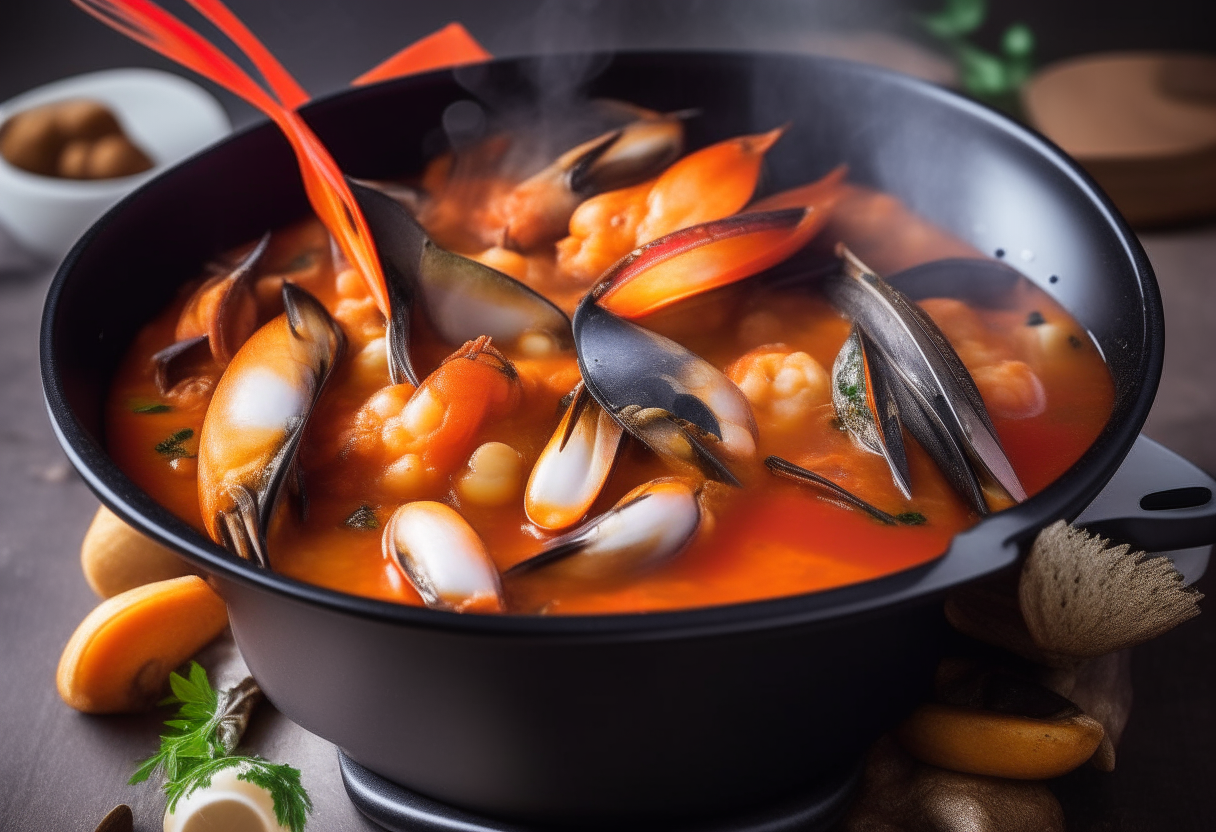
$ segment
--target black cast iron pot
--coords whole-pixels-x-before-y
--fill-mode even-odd
[[[42,331],[42,364],[49,411],[64,447],[87,482],[117,514],[204,568],[227,602],[236,642],[270,700],[298,724],[332,741],[363,766],[432,798],[487,815],[560,825],[671,828],[672,818],[723,814],[791,794],[854,759],[924,693],[945,632],[939,604],[946,589],[1010,568],[1042,525],[1076,516],[1103,490],[1135,442],[1156,390],[1163,354],[1163,318],[1157,287],[1143,250],[1104,196],[1062,153],[1041,138],[990,111],[940,89],[877,69],[816,58],[742,54],[638,53],[582,60],[598,72],[586,85],[587,94],[626,99],[657,110],[702,109],[688,127],[691,146],[788,122],[791,130],[769,155],[769,188],[809,181],[845,161],[852,180],[895,194],[918,212],[984,251],[1005,255],[1092,331],[1113,372],[1118,395],[1110,422],[1084,458],[1041,494],[958,535],[942,558],[924,567],[839,590],[734,606],[657,614],[565,618],[464,616],[351,597],[286,579],[234,558],[170,514],[123,476],[103,451],[103,397],[117,362],[136,332],[213,253],[305,215],[307,206],[288,145],[269,124],[250,129],[147,184],[100,220],[66,258],[49,293]],[[306,107],[306,116],[349,175],[382,178],[419,171],[446,106],[476,90],[526,95],[545,67],[533,60],[507,60],[453,74],[437,73],[343,93]],[[1155,551],[1216,541],[1209,478],[1172,455],[1146,442],[1133,473],[1110,491],[1096,520]],[[1135,503],[1145,492],[1199,488],[1157,501],[1165,511],[1144,511]]]

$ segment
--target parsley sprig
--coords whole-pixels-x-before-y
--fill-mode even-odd
[[[161,705],[181,705],[175,718],[164,723],[172,730],[162,738],[159,751],[139,766],[128,783],[134,784],[145,781],[158,771],[163,773],[169,811],[174,811],[179,801],[199,789],[209,787],[215,774],[230,768],[237,770],[236,778],[265,789],[272,797],[274,811],[279,824],[295,832],[302,832],[313,805],[301,782],[300,772],[291,766],[271,763],[259,757],[233,754],[253,702],[254,685],[241,685],[217,693],[211,686],[205,670],[196,662],[191,662],[187,678],[172,672],[169,678],[172,694]]]
[[[172,695],[161,702],[161,705],[181,704],[177,717],[164,723],[174,731],[162,737],[160,750],[141,765],[129,780],[130,785],[145,781],[159,769],[170,783],[177,780],[187,771],[200,762],[224,755],[225,751],[218,739],[218,727],[223,714],[218,707],[218,696],[210,684],[205,671],[197,662],[191,662],[188,679],[172,672],[169,677]]]
[[[184,446],[185,442],[194,436],[194,430],[190,428],[182,428],[154,446],[155,452],[171,459],[190,457],[194,456],[188,452]]]
[[[237,779],[249,782],[266,790],[272,797],[274,811],[279,824],[295,832],[301,832],[313,807],[310,799],[302,784],[299,770],[284,764],[274,764],[256,756],[227,756],[201,762],[192,768],[178,780],[167,782],[165,787],[169,811],[174,811],[179,800],[199,789],[209,787],[213,776],[226,769],[237,769]]]

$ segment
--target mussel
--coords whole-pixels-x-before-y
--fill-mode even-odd
[[[683,480],[676,478],[659,478],[633,489],[610,510],[568,533],[551,540],[542,552],[515,565],[504,574],[511,577],[544,567],[559,569],[566,575],[588,579],[614,578],[638,572],[658,565],[677,555],[691,540],[700,526],[701,510],[696,490]]]
[[[740,483],[729,467],[731,459],[755,456],[757,430],[749,403],[737,386],[714,366],[677,343],[618,316],[598,305],[590,294],[578,306],[573,321],[579,367],[589,394],[627,431],[664,458],[694,466],[706,476],[735,486]]]
[[[235,262],[210,264],[211,277],[194,291],[182,310],[175,330],[174,343],[156,353],[152,358],[156,384],[163,395],[181,379],[184,366],[206,346],[214,360],[222,367],[228,364],[241,346],[257,328],[257,305],[252,286],[255,269],[268,247],[271,235],[268,231],[249,252]]]
[[[396,201],[374,189],[351,182],[350,187],[370,229],[385,278],[390,307],[387,343],[392,383],[408,382],[417,385],[420,377],[411,354],[411,324],[415,306],[419,308],[440,339],[453,346],[487,335],[503,346],[513,345],[527,333],[544,333],[560,350],[572,346],[570,321],[558,307],[522,283],[494,269],[447,250],[434,243],[411,214]]]
[[[982,516],[990,511],[983,492],[985,484],[998,488],[1015,501],[1026,500],[1026,493],[1004,452],[975,383],[943,333],[918,306],[867,267],[843,246],[837,247],[843,269],[824,278],[821,285],[830,302],[854,320],[861,333],[873,343],[878,362],[869,366],[869,377],[881,376],[882,385],[889,382],[899,419],[936,462],[957,492]],[[873,386],[866,395],[874,396]]]
[[[303,498],[295,462],[298,447],[314,404],[344,348],[345,335],[320,302],[304,290],[285,282],[281,291],[285,312],[258,329],[237,353],[218,382],[201,429],[198,456],[198,489],[202,518],[209,536],[236,554],[269,568],[266,536],[286,484],[292,480]]]
[[[665,115],[633,107],[631,121],[578,145],[560,155],[556,160],[512,189],[495,208],[503,223],[497,244],[510,249],[526,251],[565,236],[571,216],[581,201],[600,192],[631,186],[657,175],[683,153],[682,113]]]
[[[580,382],[572,394],[570,403],[554,434],[540,454],[529,478],[525,491],[525,510],[529,520],[542,528],[553,530],[569,527],[583,518],[599,494],[612,471],[625,434],[619,423],[592,398],[585,385]]]
[[[833,365],[831,391],[834,409],[843,426],[854,436],[862,447],[885,458],[895,483],[906,499],[911,497],[911,476],[904,447],[898,405],[890,382],[891,372],[884,358],[861,329],[854,324]]]
[[[391,561],[418,592],[428,607],[455,611],[500,612],[505,608],[499,574],[481,539],[462,516],[446,504],[417,500],[397,508],[385,526],[382,538],[382,548],[385,558]]]

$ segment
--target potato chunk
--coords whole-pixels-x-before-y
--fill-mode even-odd
[[[103,505],[98,510],[82,542],[81,555],[82,569],[86,580],[95,593],[103,598],[108,598],[135,587],[193,573],[189,565],[170,550],[130,527]]]
[[[223,631],[228,623],[225,603],[200,576],[190,575],[136,587],[104,601],[83,620],[66,645],[57,670],[57,684],[60,695],[69,706],[88,713],[134,712],[153,706],[162,696],[170,673]]]

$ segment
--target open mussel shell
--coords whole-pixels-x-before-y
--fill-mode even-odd
[[[584,517],[602,490],[614,467],[624,436],[623,428],[591,396],[581,383],[574,391],[572,400],[555,432],[538,458],[526,485],[524,507],[529,520],[541,528],[556,530],[572,526]]]
[[[1003,450],[975,383],[943,333],[923,311],[844,248],[839,248],[844,265],[842,271],[824,278],[821,285],[831,304],[854,320],[875,345],[894,372],[896,395],[903,420],[957,488],[964,480],[975,479],[975,473],[997,485],[1016,501],[1026,500],[1026,493]],[[969,488],[959,492],[981,513],[987,513],[986,500]],[[923,420],[914,415],[912,403],[923,412]],[[952,448],[962,450],[962,462]],[[954,469],[975,467],[975,472]]]
[[[681,119],[685,113],[667,115],[648,113],[593,141],[592,146],[569,165],[567,176],[570,190],[583,196],[587,196],[636,184],[659,174],[680,156],[683,150],[683,130]]]
[[[417,501],[398,507],[386,524],[382,538],[382,551],[385,557],[400,569],[403,575],[418,592],[428,607],[455,611],[500,612],[505,608],[498,571],[480,537],[460,514],[445,504],[427,501]]]
[[[545,333],[563,350],[572,345],[569,319],[558,307],[522,283],[494,269],[444,249],[433,242],[411,214],[396,201],[374,189],[351,183],[351,189],[369,226],[385,275],[391,308],[388,329],[389,366],[393,382],[418,384],[419,376],[413,365],[410,346],[411,315],[418,304],[440,339],[455,346],[484,335],[509,348],[527,333]]]
[[[517,564],[506,572],[505,576],[512,577],[544,567],[559,569],[566,576],[591,580],[608,579],[630,575],[666,562],[683,550],[700,526],[701,510],[696,491],[685,482],[676,478],[661,478],[641,485],[625,496],[610,510],[568,533],[551,540],[542,552]]]
[[[579,367],[588,392],[627,431],[663,457],[696,466],[706,476],[733,485],[739,484],[728,464],[731,458],[746,458],[755,454],[755,425],[748,402],[739,389],[717,368],[677,343],[602,309],[589,294],[576,309],[573,325]]]
[[[911,498],[911,477],[903,441],[898,404],[892,389],[890,369],[883,358],[855,324],[837,356],[832,369],[832,399],[835,412],[843,425],[862,446],[886,459],[895,483],[906,498]]]
[[[632,186],[658,175],[681,154],[683,147],[683,129],[679,114],[667,116],[647,111],[639,111],[623,125],[615,126],[565,151],[546,167],[518,184],[503,200],[505,226],[498,242],[506,248],[527,251],[565,236],[571,216],[583,200],[604,191]]]
[[[256,332],[228,366],[209,405],[200,436],[198,462],[199,496],[204,522],[213,538],[237,555],[269,568],[266,535],[286,487],[294,490],[301,501],[305,498],[295,457],[315,402],[346,345],[342,330],[317,299],[291,283],[283,283],[282,294],[285,312]]]
[[[154,375],[159,391],[164,394],[189,373],[190,368],[207,350],[220,366],[226,366],[257,327],[257,304],[252,287],[255,270],[269,246],[271,234],[267,231],[250,251],[234,263],[214,263],[207,266],[211,275],[188,299],[179,318],[175,333],[175,342],[152,356]]]

